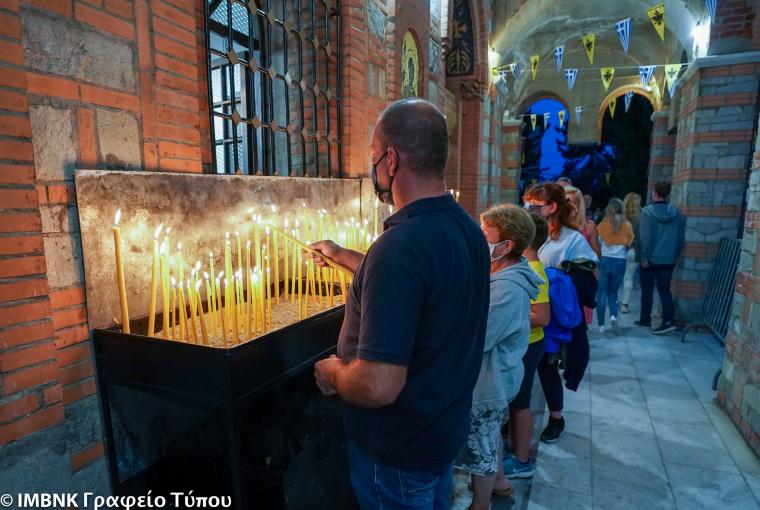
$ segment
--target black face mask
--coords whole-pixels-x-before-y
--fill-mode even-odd
[[[377,166],[388,153],[387,150],[378,160],[378,161],[372,164],[372,168],[371,175],[375,193],[379,201],[388,205],[395,206],[391,190],[393,181],[395,176],[389,176],[390,182],[387,189],[380,189],[377,177]]]
[[[535,213],[541,215],[541,211],[543,206],[539,205],[535,205],[527,204],[526,203],[525,208],[529,213]]]

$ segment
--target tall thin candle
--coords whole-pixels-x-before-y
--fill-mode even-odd
[[[160,266],[162,290],[162,315],[163,329],[162,333],[164,340],[168,339],[169,331],[169,324],[170,312],[169,303],[171,290],[169,286],[168,265],[168,259],[165,252],[167,247],[166,243],[162,243],[160,250]],[[174,307],[172,303],[172,308]]]
[[[122,259],[121,248],[121,232],[118,225],[121,215],[120,208],[116,213],[112,229],[116,264],[116,278],[119,295],[122,321],[122,332],[129,334],[130,332],[129,315],[128,308]]]
[[[156,298],[158,278],[160,278],[159,271],[159,247],[158,238],[163,227],[163,222],[157,228],[154,234],[153,245],[153,253],[151,277],[149,311],[148,336],[153,336],[155,328]]]

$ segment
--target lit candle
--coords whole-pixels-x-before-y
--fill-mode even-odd
[[[251,242],[249,239],[246,244],[246,286],[245,313],[245,330],[246,340],[250,339],[251,331],[251,301],[252,297],[250,260]]]
[[[160,250],[160,267],[162,287],[162,317],[163,329],[162,334],[164,339],[168,339],[169,331],[169,323],[170,313],[169,302],[171,290],[169,286],[168,265],[166,250],[166,243],[162,243]]]
[[[188,303],[190,307],[190,330],[191,336],[193,343],[198,343],[196,324],[196,306],[193,286],[190,280],[187,280],[187,295]]]
[[[279,304],[280,300],[279,269],[279,257],[278,234],[276,230],[273,233],[273,257],[272,262],[274,266],[274,295],[275,303]]]
[[[210,274],[213,279],[215,275],[214,262],[215,262],[214,257],[214,253],[209,251]],[[211,285],[211,295],[207,298],[215,303],[215,296],[216,298],[215,288],[212,280]]]
[[[176,283],[174,278],[172,276],[171,283],[172,286],[171,291],[171,307],[170,311],[169,316],[171,320],[171,332],[172,340],[176,340],[176,329],[175,325],[176,321],[176,312],[177,300]]]
[[[267,319],[267,327],[271,327],[272,323],[271,319],[272,315],[271,284],[270,259],[268,255],[264,258],[266,267],[265,282],[266,299]]]
[[[186,311],[186,304],[184,296],[184,288],[183,283],[181,280],[178,285],[179,319],[179,335],[181,341],[186,341],[188,338],[188,329]]]
[[[112,229],[115,254],[116,268],[116,276],[119,295],[122,320],[122,332],[129,334],[130,330],[128,307],[126,295],[125,283],[121,250],[121,242],[120,229],[118,225],[120,219],[121,213],[119,208],[116,213]]]
[[[157,228],[154,234],[153,245],[153,253],[151,277],[149,313],[148,332],[148,336],[153,336],[155,327],[156,298],[157,286],[157,280],[159,277],[159,247],[158,238],[162,229],[163,225],[162,222]]]
[[[212,332],[216,332],[215,321],[215,313],[214,309],[215,303],[214,299],[213,286],[210,281],[208,273],[204,272],[204,277],[206,288],[207,303],[207,307],[209,322],[209,327]]]
[[[299,320],[303,319],[302,294],[302,273],[303,259],[302,255],[303,251],[299,246],[298,253],[298,264],[297,293],[299,312]]]
[[[284,252],[284,299],[288,300],[289,288],[289,266],[290,262],[289,255],[289,251],[288,247],[289,243],[287,239],[283,240],[284,248],[283,246]],[[288,220],[286,217],[284,220],[284,229],[286,233],[288,230]]]
[[[217,310],[219,310],[219,323],[221,327],[222,334],[223,340],[223,344],[225,348],[227,347],[226,330],[226,326],[222,309],[222,304],[221,302],[222,296],[220,288],[220,277],[217,276],[215,286],[215,293],[217,297]]]
[[[239,333],[237,312],[237,308],[235,296],[235,276],[233,273],[232,278],[233,284],[230,290],[229,295],[231,299],[231,303],[226,307],[229,309],[232,316],[233,334],[233,343],[235,344],[239,343]],[[228,281],[225,285],[229,285]]]
[[[198,280],[195,285],[195,301],[197,304],[199,309],[198,312],[202,334],[203,344],[208,346],[208,334],[205,321],[204,313],[200,291],[201,282],[202,281]]]

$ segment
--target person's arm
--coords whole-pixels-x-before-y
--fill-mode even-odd
[[[596,224],[592,221],[588,221],[587,226],[589,233],[589,243],[591,247],[596,254],[599,259],[601,259],[601,245],[599,241],[598,230]]]
[[[632,226],[630,222],[626,222],[624,225],[626,229],[627,241],[626,246],[626,250],[630,249],[634,241],[635,237],[634,235]]]
[[[549,324],[550,320],[550,303],[532,303],[531,306],[530,319],[530,323],[531,327],[536,327],[538,326],[543,327]]]
[[[310,244],[310,247],[321,253],[324,257],[328,258],[354,272],[355,272],[365,256],[362,253],[344,248],[329,240],[324,240]],[[329,267],[322,257],[315,256],[314,259],[319,267]]]
[[[406,383],[407,367],[388,363],[368,361],[358,358],[347,364],[338,358],[333,356],[316,364],[315,371],[318,384],[325,394],[338,393],[344,401],[356,406],[367,408],[376,408],[393,404]]]

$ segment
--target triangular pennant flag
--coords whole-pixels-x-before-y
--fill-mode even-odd
[[[605,67],[600,69],[603,83],[606,92],[608,90],[613,79],[615,72],[615,68],[611,67]]]
[[[566,80],[567,78],[567,83],[569,90],[572,90],[576,80],[578,73],[578,69],[567,69],[565,72]]]
[[[705,5],[707,12],[708,15],[712,23],[715,19],[717,8],[717,0],[705,0]]]
[[[635,92],[630,91],[626,93],[624,97],[625,101],[625,112],[627,113],[629,110],[632,100],[634,93]]]
[[[616,23],[616,30],[620,38],[623,47],[625,52],[627,53],[629,48],[630,37],[631,29],[631,18],[627,18]]]
[[[563,61],[563,59],[565,48],[564,44],[563,46],[556,47],[554,51],[555,59],[558,74],[560,72],[561,72]]]
[[[590,33],[583,36],[583,44],[585,49],[591,65],[593,65],[594,58],[595,44],[595,33]]]
[[[549,112],[545,112],[543,115],[544,126],[544,130],[546,130],[548,126],[549,121],[551,117],[551,113]]]
[[[583,106],[579,106],[575,108],[575,113],[577,124],[580,124],[581,122],[581,118],[583,110]]]
[[[538,70],[539,63],[540,59],[540,54],[536,54],[530,57],[531,67],[532,79],[535,80]]]
[[[516,61],[515,63],[510,64],[510,69],[515,79],[515,80],[519,79],[520,73],[520,69],[519,65]]]
[[[609,106],[610,114],[611,118],[614,118],[615,110],[617,102],[617,98],[611,98],[609,101]]]
[[[641,84],[643,88],[647,88],[650,81],[657,66],[640,66],[639,68],[640,74],[640,78]]]
[[[671,64],[665,66],[665,82],[671,98],[673,97],[678,80],[678,76],[680,72],[682,65],[680,64]]]
[[[665,41],[665,7],[664,3],[651,8],[647,12],[648,16],[657,32],[662,40]]]
[[[531,114],[530,116],[531,126],[532,124],[532,129],[535,130],[537,121],[537,115],[535,114]]]
[[[564,110],[560,110],[558,113],[560,129],[562,129],[563,128],[566,115],[566,111]]]

